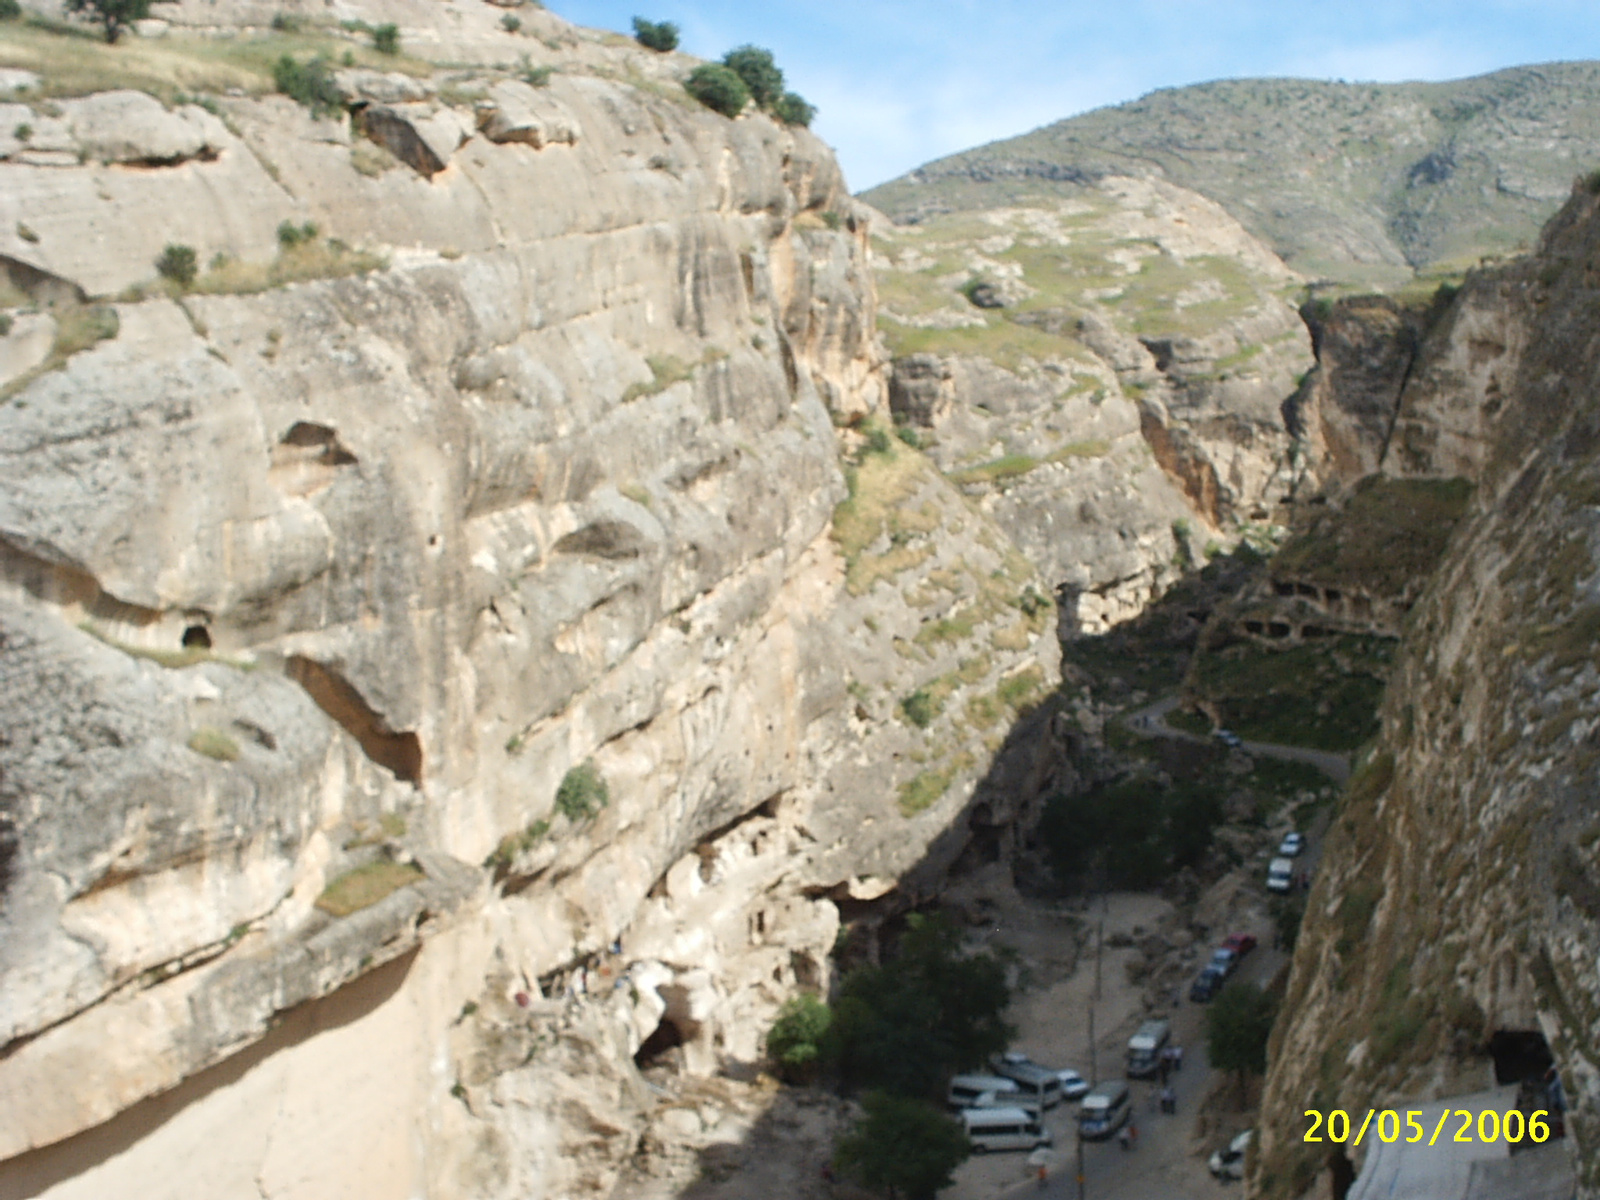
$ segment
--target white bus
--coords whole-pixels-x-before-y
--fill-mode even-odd
[[[1125,1082],[1109,1081],[1099,1085],[1082,1099],[1079,1115],[1079,1132],[1082,1139],[1093,1140],[1107,1138],[1128,1122],[1131,1112],[1129,1090]]]
[[[961,1115],[964,1129],[975,1153],[982,1153],[994,1150],[1030,1150],[1052,1144],[1052,1137],[1042,1126],[1036,1116],[1019,1108],[966,1109]]]

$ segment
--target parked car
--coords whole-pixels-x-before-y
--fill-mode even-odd
[[[1223,941],[1222,947],[1233,950],[1240,960],[1258,945],[1257,939],[1252,935],[1245,932],[1231,935]]]
[[[1294,862],[1291,858],[1276,857],[1269,864],[1266,886],[1269,891],[1284,893],[1289,892],[1293,884]]]
[[[1213,951],[1209,966],[1218,971],[1225,978],[1231,975],[1238,965],[1239,955],[1234,949],[1224,946]]]
[[[1220,989],[1224,980],[1223,974],[1213,967],[1208,965],[1199,974],[1191,986],[1189,996],[1191,1002],[1205,1003],[1212,999]]]
[[[1235,733],[1226,729],[1217,729],[1213,734],[1213,738],[1230,748],[1240,748],[1243,740]]]
[[[1305,847],[1305,838],[1300,832],[1289,832],[1282,840],[1277,852],[1280,857],[1296,857],[1302,853]]]
[[[1231,1141],[1226,1149],[1216,1151],[1211,1155],[1208,1165],[1213,1176],[1222,1181],[1235,1181],[1243,1179],[1245,1155],[1252,1137],[1252,1130],[1246,1130]]]
[[[1057,1070],[1057,1075],[1061,1083],[1061,1092],[1065,1098],[1075,1100],[1085,1095],[1090,1089],[1090,1085],[1078,1072],[1068,1069]]]
[[[1018,1085],[1023,1095],[1031,1098],[1040,1108],[1049,1108],[1060,1102],[1063,1095],[1058,1074],[1055,1070],[1036,1063],[1023,1054],[1015,1052],[1009,1052],[992,1057],[990,1064],[997,1074],[1013,1081]]]

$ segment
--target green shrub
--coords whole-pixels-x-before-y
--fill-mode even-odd
[[[398,26],[393,23],[383,23],[372,30],[373,47],[380,53],[387,55],[398,55],[400,51],[400,32]]]
[[[866,440],[866,448],[869,453],[888,454],[891,448],[891,439],[887,431],[877,426],[873,426],[867,431]]]
[[[783,96],[784,77],[782,71],[777,67],[770,51],[749,44],[735,48],[723,56],[722,64],[736,73],[745,84],[751,97],[760,108],[769,109]]]
[[[70,14],[85,14],[92,20],[99,21],[103,27],[105,40],[108,44],[116,42],[125,27],[135,21],[148,18],[151,0],[66,0],[65,11]]]
[[[297,226],[293,222],[285,220],[277,227],[277,238],[282,247],[289,248],[315,240],[319,232],[318,227],[309,221]]]
[[[901,709],[907,720],[919,728],[925,728],[935,719],[941,707],[925,689],[919,689],[902,699]]]
[[[922,449],[922,440],[920,434],[912,425],[898,425],[895,430],[896,436],[905,444],[915,449]]]
[[[547,86],[555,68],[547,65],[534,67],[525,55],[520,63],[518,77],[524,82],[538,89]]]
[[[301,19],[297,16],[289,13],[279,12],[274,15],[269,26],[275,32],[290,34],[300,33],[302,26]]]
[[[22,17],[22,9],[18,0],[0,0],[0,20],[16,20]]]
[[[684,83],[685,89],[699,102],[719,113],[730,118],[738,116],[750,99],[749,90],[742,78],[728,67],[717,64],[704,64],[693,71]]]
[[[168,244],[155,263],[157,272],[163,277],[172,281],[183,287],[191,285],[196,277],[198,266],[196,252],[192,247],[178,244]]]
[[[11,332],[13,327],[13,318],[8,314],[0,314],[0,337],[8,336]]]
[[[592,760],[587,760],[567,772],[558,788],[555,800],[556,809],[573,822],[589,819],[609,802],[609,788]]]
[[[787,125],[808,127],[816,114],[816,108],[794,92],[784,92],[772,106],[773,115]]]
[[[509,34],[515,34],[519,32],[522,24],[520,18],[508,13],[502,16],[500,23],[502,28]]]
[[[832,1013],[827,1004],[814,995],[803,994],[786,1001],[767,1038],[767,1052],[778,1065],[780,1073],[788,1082],[799,1084],[808,1083],[814,1080],[822,1064],[825,1039],[832,1022]]]
[[[314,116],[335,115],[343,110],[343,99],[333,79],[328,60],[320,55],[302,63],[285,53],[274,66],[274,82],[276,89],[311,110]]]
[[[679,27],[671,22],[652,22],[637,16],[632,19],[637,42],[649,49],[663,53],[676,49],[679,43]]]

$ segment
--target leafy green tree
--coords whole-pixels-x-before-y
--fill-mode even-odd
[[[0,0],[0,20],[19,20],[23,14],[19,0]]]
[[[638,43],[652,50],[663,53],[676,49],[679,43],[679,27],[673,22],[652,22],[635,15],[633,22],[635,37]]]
[[[109,44],[114,44],[128,24],[148,17],[151,0],[65,0],[66,11],[71,14],[87,14],[91,19],[99,21],[103,25],[105,41]]]
[[[913,914],[893,958],[880,966],[862,966],[849,973],[841,984],[828,1040],[845,1086],[884,1089],[903,1095],[938,1100],[949,1074],[980,1065],[988,1055],[1003,1050],[1013,1032],[1000,1017],[1010,999],[1003,966],[990,954],[962,956],[959,931],[945,918]]]
[[[778,1063],[781,1076],[791,1083],[808,1083],[814,1080],[823,1063],[825,1040],[834,1016],[828,1005],[814,995],[803,994],[786,1002],[767,1037],[768,1054]]]
[[[1275,905],[1274,918],[1279,944],[1284,951],[1290,953],[1294,951],[1305,909],[1304,896],[1296,894],[1282,899]]]
[[[1276,1013],[1276,999],[1254,983],[1236,980],[1225,987],[1207,1008],[1205,1025],[1209,1060],[1214,1068],[1235,1073],[1242,1103],[1247,1075],[1264,1075],[1266,1068],[1266,1050]]]
[[[685,88],[693,97],[708,107],[730,118],[738,116],[750,100],[750,92],[742,78],[728,67],[717,64],[703,64],[692,72],[685,82]]]
[[[400,51],[400,32],[398,26],[392,22],[379,25],[372,30],[373,47],[380,53],[388,55],[398,55]]]
[[[722,59],[723,65],[737,73],[747,87],[752,99],[763,109],[770,109],[784,95],[784,75],[777,66],[770,51],[748,44],[729,51]]]
[[[773,115],[786,124],[794,126],[808,127],[816,114],[816,109],[795,92],[785,92],[772,106]]]
[[[929,1103],[874,1091],[863,1098],[864,1117],[836,1144],[835,1160],[841,1168],[865,1187],[894,1196],[903,1194],[909,1200],[934,1200],[937,1192],[951,1183],[953,1171],[970,1155],[971,1146],[960,1126]]]

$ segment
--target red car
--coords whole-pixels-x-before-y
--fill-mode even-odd
[[[1222,947],[1233,950],[1237,956],[1241,959],[1257,946],[1257,939],[1252,935],[1245,933],[1231,935],[1222,942]]]

